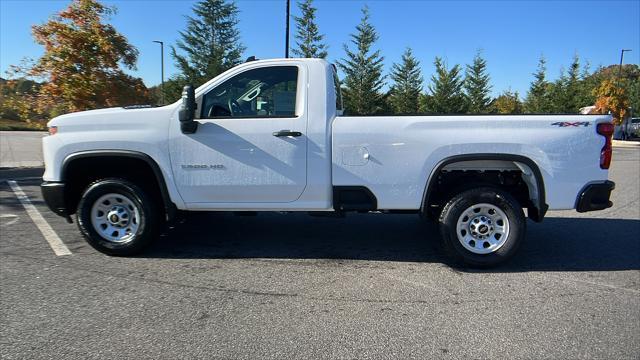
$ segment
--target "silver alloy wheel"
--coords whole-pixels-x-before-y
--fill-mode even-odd
[[[116,193],[110,193],[100,197],[93,205],[91,211],[91,222],[94,229],[101,237],[108,241],[116,243],[125,243],[131,241],[138,230],[140,222],[140,211],[133,201],[132,201],[124,195]]]
[[[505,213],[495,205],[486,203],[481,203],[471,206],[464,211],[458,219],[456,229],[457,238],[464,248],[476,254],[488,254],[496,251],[504,245],[509,235],[509,220]]]

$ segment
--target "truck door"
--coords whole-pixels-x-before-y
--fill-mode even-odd
[[[181,196],[186,203],[278,203],[295,201],[302,193],[306,185],[307,139],[305,134],[308,115],[305,108],[306,84],[306,72],[302,65],[277,66],[268,65],[252,68],[232,75],[199,97],[199,125],[195,134],[182,134],[177,126],[172,125],[169,147],[173,174]]]

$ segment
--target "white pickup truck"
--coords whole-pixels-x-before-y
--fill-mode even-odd
[[[196,89],[186,86],[182,100],[163,107],[114,108],[74,113],[55,118],[48,123],[50,135],[43,139],[45,169],[42,193],[50,209],[70,221],[74,213],[81,232],[95,249],[111,255],[128,255],[142,251],[170,221],[174,221],[183,211],[284,212],[303,211],[315,214],[340,215],[347,212],[416,213],[439,222],[444,246],[456,261],[479,267],[496,265],[511,257],[525,238],[526,216],[534,221],[541,222],[548,209],[576,209],[580,212],[607,209],[614,184],[607,180],[612,151],[611,137],[613,129],[609,115],[481,116],[343,116],[339,82],[333,65],[319,59],[279,59],[247,62],[229,70]]]

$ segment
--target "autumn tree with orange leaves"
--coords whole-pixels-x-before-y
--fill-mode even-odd
[[[150,99],[147,89],[141,79],[130,76],[123,72],[121,65],[128,69],[134,69],[139,52],[134,46],[130,45],[125,37],[116,31],[113,26],[104,22],[110,15],[115,14],[115,9],[105,6],[94,0],[73,0],[69,7],[54,16],[44,24],[33,26],[32,30],[35,41],[45,47],[45,54],[28,68],[22,70],[27,76],[40,77],[46,80],[36,98],[36,105],[45,108],[59,108],[54,112],[78,111],[96,108],[148,103]]]
[[[613,119],[614,124],[621,124],[623,119],[627,116],[627,112],[630,105],[630,102],[625,90],[625,87],[618,84],[612,80],[604,80],[598,87],[594,89],[594,95],[597,97],[595,107],[595,112],[603,114],[610,113]]]

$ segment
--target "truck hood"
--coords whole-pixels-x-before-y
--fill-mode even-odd
[[[94,130],[99,130],[106,127],[110,128],[117,127],[135,126],[135,124],[151,122],[156,122],[170,118],[174,111],[177,110],[178,104],[172,104],[162,107],[118,107],[84,111],[66,114],[54,118],[48,122],[47,127],[56,126],[61,129],[72,130],[80,130],[79,127],[86,131],[86,127],[90,127]]]

